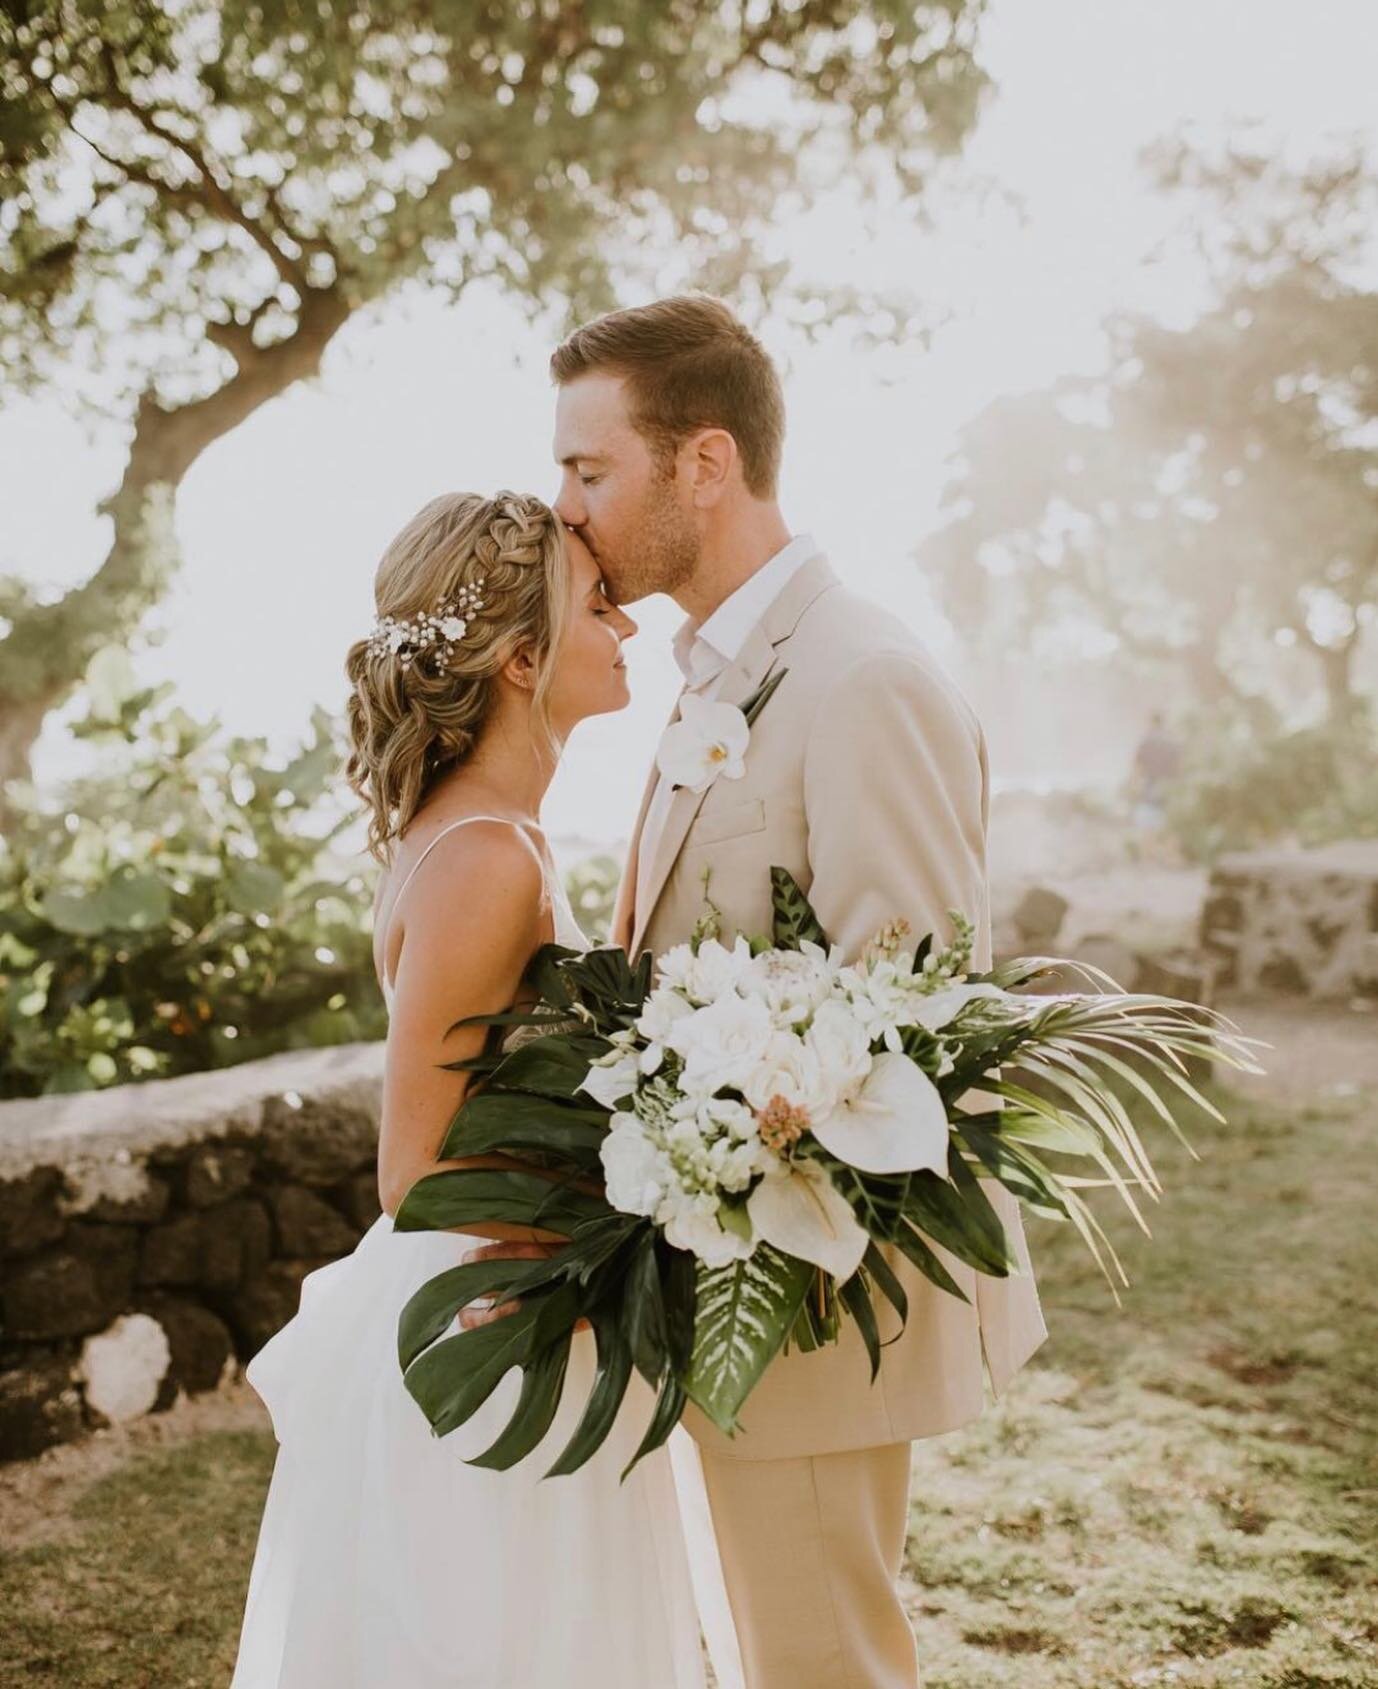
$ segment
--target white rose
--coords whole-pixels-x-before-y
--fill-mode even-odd
[[[701,944],[688,969],[685,990],[694,1003],[705,1006],[711,1005],[738,985],[752,965],[751,949],[745,938],[738,936],[730,950],[716,939],[706,940]]]
[[[848,1096],[865,1080],[871,1069],[870,1038],[868,1031],[848,1005],[831,1000],[819,1008],[805,1037],[805,1043],[815,1058],[834,1099]]]
[[[799,952],[770,950],[754,958],[739,980],[739,988],[744,994],[759,995],[765,1000],[778,1024],[784,1027],[792,1027],[807,1019],[827,998],[833,985],[833,973],[822,950],[811,943]]]
[[[600,1158],[605,1174],[607,1200],[617,1211],[654,1217],[674,1181],[674,1174],[667,1157],[648,1137],[642,1122],[633,1114],[614,1115],[611,1131],[600,1146]]]
[[[776,1032],[764,1002],[758,998],[744,999],[734,993],[675,1022],[666,1043],[684,1060],[683,1084],[686,1091],[743,1089],[762,1058]]]
[[[776,1032],[741,1088],[749,1103],[757,1110],[764,1109],[773,1097],[781,1097],[792,1106],[806,1110],[811,1118],[827,1115],[836,1104],[838,1093],[828,1082],[816,1053],[803,1039],[790,1032]]]

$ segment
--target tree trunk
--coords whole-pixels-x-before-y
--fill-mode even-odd
[[[1358,642],[1357,631],[1338,646],[1323,646],[1313,642],[1312,648],[1321,667],[1327,698],[1327,720],[1332,727],[1342,727],[1349,722],[1355,711],[1358,700],[1353,685],[1352,668]]]
[[[121,485],[100,509],[113,520],[113,539],[104,561],[89,579],[52,604],[37,605],[19,612],[0,644],[0,794],[8,781],[29,776],[32,748],[47,715],[70,695],[97,649],[129,638],[164,590],[169,574],[149,534],[150,502],[162,489],[170,500],[198,456],[268,401],[318,370],[324,350],[351,313],[343,293],[333,287],[306,293],[293,335],[264,349],[253,344],[250,330],[233,325],[211,325],[207,334],[236,358],[236,374],[209,396],[169,411],[149,393],[138,404],[130,453]]]

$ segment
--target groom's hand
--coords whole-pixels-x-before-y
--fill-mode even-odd
[[[490,1242],[465,1252],[461,1259],[463,1265],[490,1259],[550,1259],[567,1246],[564,1242],[518,1241]],[[480,1302],[471,1303],[459,1311],[459,1323],[462,1330],[472,1330],[517,1311],[521,1304],[518,1298],[494,1305]],[[589,1321],[581,1318],[574,1327],[575,1331],[590,1329]]]

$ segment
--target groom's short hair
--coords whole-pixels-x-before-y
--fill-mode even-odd
[[[763,346],[723,301],[707,295],[688,294],[606,314],[576,329],[553,353],[550,368],[555,384],[563,386],[585,374],[601,372],[623,376],[631,402],[633,422],[663,460],[671,458],[684,439],[701,428],[723,428],[736,440],[746,486],[755,497],[772,497],[777,487],[785,429],[783,393],[776,370]]]

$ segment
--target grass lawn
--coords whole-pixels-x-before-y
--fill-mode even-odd
[[[1236,1103],[1230,1127],[1195,1130],[1202,1166],[1164,1147],[1159,1166],[1170,1188],[1151,1243],[1114,1228],[1133,1282],[1120,1312],[1068,1233],[1043,1225],[1032,1240],[1054,1337],[1003,1403],[971,1430],[916,1448],[907,1594],[925,1664],[925,1689],[1128,1689],[1158,1684],[1194,1689],[1354,1689],[1378,1685],[1378,1417],[1376,1410],[1378,1235],[1371,1193],[1378,1100],[1370,1095],[1282,1112]],[[131,1450],[100,1476],[51,1486],[53,1516],[0,1556],[0,1684],[218,1687],[228,1683],[252,1544],[272,1456],[271,1438],[256,1429],[201,1429]]]

